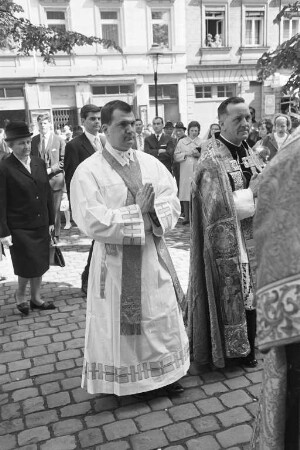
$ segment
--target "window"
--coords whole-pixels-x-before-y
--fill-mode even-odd
[[[102,38],[105,39],[114,41],[118,46],[120,44],[119,37],[119,22],[118,11],[102,11],[100,12],[101,22]]]
[[[151,10],[152,28],[152,44],[157,44],[164,48],[170,48],[170,23],[169,25],[170,19],[170,10]]]
[[[195,97],[198,99],[215,99],[231,97],[236,95],[236,89],[234,84],[227,84],[223,85],[196,85],[195,88]]]
[[[299,19],[283,19],[282,28],[283,26],[283,40],[287,40],[289,39],[299,32],[299,26],[300,22]]]
[[[225,11],[207,10],[205,12],[205,41],[204,45],[207,47],[220,47],[224,46],[225,36]]]
[[[135,91],[133,91],[133,86],[131,85],[108,85],[106,86],[92,86],[92,91],[93,95],[106,95],[125,94],[131,94]]]
[[[263,35],[264,15],[264,11],[246,11],[246,23],[245,25],[246,29],[245,38],[245,42],[246,46],[263,46]]]
[[[207,86],[204,85],[200,86],[195,86],[195,94],[196,98],[212,98],[212,88],[211,86]]]
[[[47,22],[47,26],[55,31],[66,31],[66,18],[65,11],[61,10],[47,10],[46,13]]]
[[[0,88],[0,98],[13,98],[24,97],[23,88],[24,87],[8,87],[6,88]]]
[[[162,100],[177,100],[178,98],[178,85],[176,84],[171,84],[169,85],[158,85],[157,88],[157,97]],[[149,85],[149,98],[154,100],[155,96],[155,86],[153,85]]]

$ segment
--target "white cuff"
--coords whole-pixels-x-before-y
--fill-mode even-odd
[[[255,214],[255,203],[252,190],[250,188],[246,189],[241,189],[233,192],[233,198],[237,215],[238,219],[242,220],[246,218],[251,217]]]

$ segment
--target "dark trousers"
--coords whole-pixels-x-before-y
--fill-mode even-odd
[[[55,218],[55,230],[54,234],[57,238],[58,237],[60,236],[61,226],[61,221],[60,208],[63,192],[62,188],[61,190],[53,191],[52,192],[53,202],[53,206]]]
[[[90,264],[92,256],[93,248],[94,244],[94,240],[93,240],[90,248],[88,257],[87,262],[81,277],[82,279],[82,284],[83,284],[87,285],[88,281],[89,272]]]
[[[255,309],[253,310],[246,310],[246,316],[247,328],[248,338],[250,346],[250,352],[248,356],[246,357],[250,360],[256,359],[255,358],[255,347],[256,327],[256,311]]]
[[[287,385],[286,408],[286,417],[285,440],[285,450],[300,450],[299,439],[299,422],[300,416],[299,412],[300,398],[300,343],[286,345],[287,373]]]

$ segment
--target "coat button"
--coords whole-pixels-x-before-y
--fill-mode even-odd
[[[38,214],[36,215],[39,217],[42,215]]]
[[[39,199],[39,196],[36,196],[36,199]]]

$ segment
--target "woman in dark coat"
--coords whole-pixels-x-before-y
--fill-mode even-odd
[[[49,268],[49,247],[50,241],[49,232],[53,231],[54,219],[51,192],[45,164],[41,158],[30,156],[32,135],[24,122],[11,122],[6,128],[6,141],[13,152],[9,156],[0,162],[0,240],[5,248],[9,248],[15,273],[18,277],[18,288],[15,294],[18,311],[27,316],[29,312],[29,306],[25,299],[26,293],[26,286],[30,281],[31,292],[30,309],[55,309],[54,303],[41,300],[41,288],[42,276]]]

